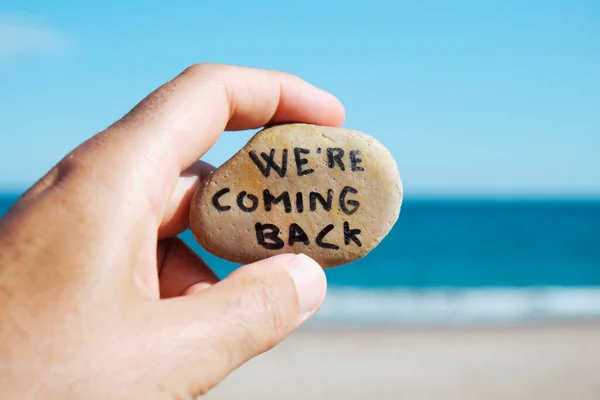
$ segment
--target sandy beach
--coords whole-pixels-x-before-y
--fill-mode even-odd
[[[210,399],[407,399],[512,399],[575,400],[600,399],[600,323],[574,325],[496,328],[446,328],[422,330],[398,329],[377,329],[353,330],[304,328],[295,333],[275,349],[251,361],[233,374],[206,397]]]

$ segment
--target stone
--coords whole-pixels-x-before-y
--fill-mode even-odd
[[[246,264],[282,253],[303,253],[313,258],[325,268],[342,265],[363,257],[376,247],[389,232],[399,217],[403,193],[398,167],[390,152],[381,144],[370,136],[355,130],[294,123],[278,125],[261,130],[237,153],[202,182],[193,197],[190,212],[190,228],[197,241],[210,253],[232,262]]]

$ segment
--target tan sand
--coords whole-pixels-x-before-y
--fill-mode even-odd
[[[325,330],[305,329],[294,334],[278,347],[250,362],[234,373],[208,395],[207,399],[312,399],[470,399],[485,400],[489,399],[600,400],[600,323],[583,325],[490,329],[388,330]]]

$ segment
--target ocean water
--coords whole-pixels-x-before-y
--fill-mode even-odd
[[[310,324],[384,324],[418,326],[447,325],[518,324],[534,322],[575,320],[600,318],[600,201],[541,201],[409,200],[404,202],[398,223],[377,248],[364,258],[346,266],[326,270],[330,287],[326,303]],[[208,254],[195,241],[188,231],[181,237],[202,256],[221,278],[238,266]],[[0,214],[4,213],[17,197],[16,195],[0,195]]]

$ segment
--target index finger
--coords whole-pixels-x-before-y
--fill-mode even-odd
[[[296,76],[281,72],[211,64],[200,64],[188,68],[181,74],[152,93],[119,121],[84,144],[71,155],[70,161],[74,166],[70,171],[77,171],[77,159],[106,161],[103,169],[93,169],[96,180],[108,179],[122,201],[124,196],[131,198],[123,204],[134,204],[139,212],[141,203],[151,207],[159,223],[180,172],[196,161],[214,144],[224,129],[235,130],[256,128],[270,123],[301,122],[332,126],[342,125],[344,118],[344,108],[334,96],[311,85]]]

